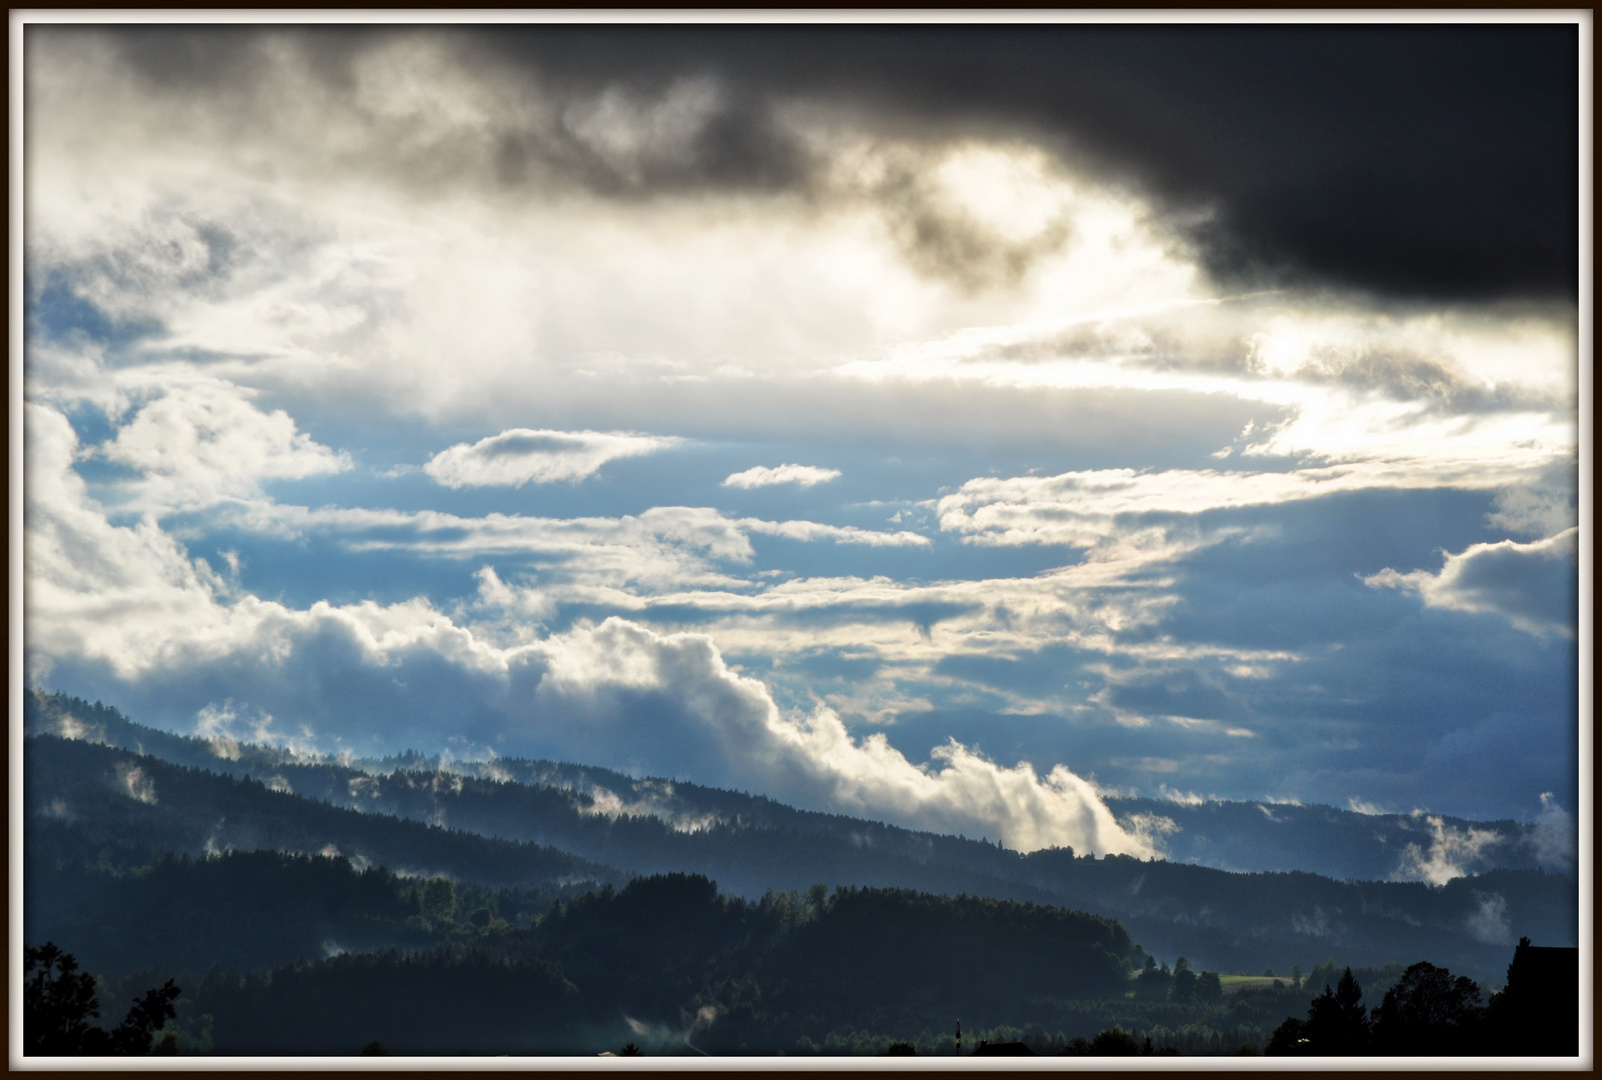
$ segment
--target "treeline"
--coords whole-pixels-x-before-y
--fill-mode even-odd
[[[406,881],[374,869],[357,872],[343,860],[258,854],[170,860],[133,879],[197,884],[196,905],[277,876],[240,922],[253,923],[278,902],[323,895],[325,907],[354,920],[399,921],[429,943],[424,947],[355,952],[243,972],[214,969],[176,980],[174,1014],[158,1037],[185,1054],[349,1054],[378,1042],[394,1054],[593,1053],[631,1040],[652,1053],[772,1054],[886,1053],[893,1043],[918,1054],[954,1054],[953,1021],[962,1017],[970,1054],[979,1041],[1022,1042],[1038,1054],[1222,1054],[1445,1053],[1573,1053],[1574,1031],[1537,1034],[1565,1015],[1540,995],[1541,987],[1563,989],[1521,944],[1504,991],[1480,1009],[1478,985],[1432,965],[1365,973],[1375,986],[1396,979],[1370,1016],[1350,968],[1331,984],[1332,968],[1224,994],[1217,973],[1193,971],[1183,957],[1171,968],[1144,953],[1116,923],[1075,912],[979,898],[931,896],[896,890],[814,888],[750,901],[722,894],[710,880],[695,875],[659,875],[558,901],[523,926],[502,914],[531,897],[435,879]],[[109,983],[108,1012],[171,974],[158,966]],[[165,925],[166,945],[183,956],[181,917]],[[1489,1032],[1530,1034],[1519,1046]]]
[[[476,932],[502,925],[528,925],[554,901],[587,892],[588,883],[490,887],[440,878],[402,878],[381,867],[356,868],[343,858],[262,851],[226,853],[211,857],[166,854],[147,865],[116,872],[76,863],[59,865],[50,860],[32,860],[26,891],[32,902],[24,915],[28,939],[70,941],[78,958],[94,970],[107,974],[159,968],[169,974],[194,979],[217,967],[243,971],[286,964],[302,958],[398,946],[415,949],[476,937]]]
[[[976,1024],[1001,1024],[1014,1015],[1061,1019],[1064,1005],[1121,993],[1131,970],[1132,942],[1118,924],[1080,913],[970,897],[936,897],[895,890],[850,889],[769,895],[755,902],[722,894],[703,876],[671,874],[637,879],[621,890],[605,889],[554,905],[528,928],[487,924],[475,936],[430,949],[352,953],[239,975],[216,971],[184,988],[217,1053],[352,1053],[375,1040],[394,1053],[591,1053],[633,1038],[661,1051],[764,1054],[805,1047],[803,1040],[841,1029],[899,1032],[942,1026],[960,1009]]]
[[[1305,1019],[1290,1016],[1275,1030],[1267,1052],[1287,1056],[1425,1055],[1429,1056],[1540,1055],[1574,1055],[1578,1053],[1578,967],[1576,950],[1534,948],[1526,937],[1516,947],[1504,988],[1483,1002],[1481,988],[1471,979],[1425,961],[1409,966],[1372,1011],[1363,1002],[1363,988],[1350,969],[1310,1003]]]
[[[71,861],[74,852],[60,853],[59,843],[87,843],[111,858],[145,863],[165,852],[195,855],[237,849],[345,853],[402,872],[446,875],[489,884],[519,884],[561,878],[622,883],[629,874],[544,845],[497,839],[384,814],[363,813],[277,790],[257,778],[239,779],[84,742],[41,735],[25,740],[24,785],[28,827],[39,833],[29,837],[28,857]],[[73,830],[51,830],[52,823],[76,826]]]

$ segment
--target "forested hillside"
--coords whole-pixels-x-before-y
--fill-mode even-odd
[[[632,1038],[683,1051],[686,1038],[717,1053],[799,1048],[807,1036],[860,1029],[887,1037],[943,1029],[960,1015],[972,1027],[1031,1022],[1057,1028],[1081,1015],[1100,1022],[1087,1003],[1122,996],[1139,952],[1120,925],[1084,913],[977,898],[945,898],[894,890],[857,890],[771,895],[757,902],[720,894],[715,884],[700,876],[668,875],[637,879],[622,890],[605,889],[556,905],[530,927],[470,918],[453,940],[430,950],[347,953],[238,976],[216,971],[186,980],[186,1015],[205,1026],[215,1052],[351,1053],[373,1039],[395,1052],[588,1052]],[[363,883],[380,907],[401,895],[381,879]],[[436,912],[435,931],[449,919]]]
[[[639,778],[592,766],[511,758],[465,761],[411,753],[379,759],[346,758],[338,762],[223,737],[178,736],[130,722],[113,708],[60,695],[28,694],[24,700],[28,731],[103,743],[226,774],[268,779],[285,789],[334,803],[433,821],[445,820],[480,833],[545,842],[551,814],[564,803],[587,815],[651,817],[682,833],[723,825],[780,828],[871,843],[879,855],[893,852],[993,873],[982,847],[960,838],[893,828],[861,819],[795,809],[760,796],[656,778]],[[1155,824],[1156,839],[1171,861],[1245,872],[1302,871],[1342,880],[1390,880],[1406,868],[1410,845],[1417,859],[1429,856],[1438,828],[1458,837],[1473,831],[1472,855],[1457,853],[1468,871],[1542,868],[1540,828],[1512,821],[1472,822],[1437,815],[1357,813],[1332,807],[1240,802],[1187,802],[1109,797],[1107,803],[1125,822]],[[464,800],[448,808],[436,796],[458,790],[456,780],[396,785],[373,783],[398,772],[512,782],[547,793],[541,802],[526,792],[493,806]],[[661,844],[655,837],[621,853],[597,857],[644,866]],[[726,887],[740,888],[737,865],[723,868]],[[561,841],[574,826],[564,821]]]
[[[496,762],[452,769],[411,757],[382,762],[328,762],[271,748],[168,735],[132,724],[112,710],[62,698],[31,697],[24,751],[24,932],[29,943],[55,941],[98,975],[111,1003],[172,976],[182,989],[171,1031],[189,1050],[350,1053],[375,1040],[399,1052],[586,1052],[632,1039],[666,1052],[878,1051],[897,1039],[931,1053],[954,1050],[950,1024],[1058,1049],[1121,1024],[1201,1054],[1259,1045],[1333,976],[1337,956],[1381,990],[1424,957],[1492,985],[1505,967],[1514,931],[1553,946],[1572,942],[1577,925],[1573,882],[1534,870],[1500,870],[1445,884],[1340,881],[1305,873],[1253,874],[1052,849],[1022,855],[988,843],[795,810],[761,798],[542,762]],[[1281,978],[1241,981],[1272,968]]]
[[[763,798],[552,763],[506,761],[421,769],[418,757],[344,764],[302,759],[282,750],[168,735],[129,722],[111,709],[53,697],[33,698],[29,726],[79,738],[34,738],[28,746],[49,748],[30,771],[30,812],[47,817],[65,807],[106,840],[145,838],[162,850],[190,852],[264,848],[311,853],[330,850],[406,873],[444,874],[492,886],[561,878],[621,882],[628,874],[682,871],[704,874],[747,899],[822,883],[989,896],[1094,911],[1120,920],[1151,950],[1165,956],[1184,954],[1215,970],[1259,971],[1339,954],[1350,962],[1370,966],[1424,954],[1489,980],[1505,965],[1506,948],[1522,934],[1556,945],[1574,944],[1577,922],[1574,882],[1539,870],[1506,870],[1456,878],[1442,887],[1409,882],[1347,882],[1305,873],[1244,874],[1170,862],[1086,857],[1062,849],[1019,854],[986,842],[912,831],[873,822],[795,810]],[[190,764],[186,769],[88,742],[142,747]],[[128,788],[143,782],[158,794],[147,804]]]

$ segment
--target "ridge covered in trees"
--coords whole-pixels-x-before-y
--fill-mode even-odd
[[[31,1053],[590,1053],[627,1047],[648,1053],[955,1053],[954,1018],[965,1018],[964,1052],[1119,1054],[1575,1053],[1562,989],[1578,985],[1569,950],[1519,945],[1504,988],[1488,998],[1487,955],[1508,956],[1499,926],[1534,927],[1548,942],[1574,932],[1572,883],[1533,871],[1501,871],[1436,886],[1394,882],[1339,882],[1309,874],[1244,874],[1056,849],[1021,855],[995,845],[803,811],[729,792],[679,799],[673,790],[579,766],[511,762],[501,775],[464,775],[406,759],[382,765],[299,760],[284,751],[174,736],[138,727],[106,707],[31,694],[24,768],[24,926],[35,982],[27,1036]],[[1275,977],[1269,966],[1324,951],[1341,955],[1308,972]],[[118,1029],[92,1027],[96,1010],[129,1016]],[[739,868],[733,888],[708,870]]]
[[[1505,870],[1458,878],[1441,887],[1412,882],[1350,882],[1305,873],[1241,874],[1170,862],[1088,857],[1061,848],[1021,855],[993,844],[797,810],[755,796],[641,780],[579,766],[503,761],[473,765],[496,775],[414,769],[419,755],[363,765],[297,760],[289,751],[172,735],[132,724],[114,710],[55,696],[31,695],[29,730],[78,736],[76,740],[28,738],[37,815],[74,812],[80,822],[103,821],[113,805],[127,805],[103,770],[139,771],[165,809],[197,790],[192,805],[171,810],[165,828],[184,818],[186,831],[162,841],[167,848],[199,854],[208,849],[267,847],[304,852],[333,850],[406,872],[441,873],[486,884],[526,882],[539,875],[619,884],[632,874],[683,871],[703,874],[749,899],[818,882],[980,895],[1089,910],[1117,918],[1155,953],[1188,955],[1214,969],[1259,970],[1292,956],[1334,949],[1358,965],[1377,965],[1416,949],[1477,978],[1494,979],[1505,962],[1511,927],[1556,944],[1574,942],[1578,916],[1573,881],[1537,870]],[[216,790],[200,795],[195,772],[174,787],[155,754],[169,755],[214,779]],[[258,797],[248,812],[225,782],[248,774]],[[435,832],[399,842],[398,822],[441,825]],[[285,822],[311,819],[294,797],[321,809],[316,826],[287,832]],[[335,807],[387,825],[380,844],[360,819],[331,813]],[[487,840],[533,845],[515,860]],[[557,851],[579,868],[550,870]],[[141,757],[114,748],[123,742],[150,752]],[[132,836],[162,815],[146,814]]]

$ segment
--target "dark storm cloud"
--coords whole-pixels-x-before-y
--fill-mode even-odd
[[[1573,27],[1306,27],[1116,27],[634,28],[493,35],[489,48],[575,79],[601,69],[659,81],[684,68],[716,71],[755,93],[824,97],[891,113],[890,123],[922,124],[940,135],[954,129],[1046,136],[1113,173],[1124,173],[1177,210],[1215,206],[1216,218],[1190,229],[1215,274],[1274,275],[1429,296],[1572,293],[1577,271],[1578,31]]]
[[[870,131],[932,141],[963,134],[1031,137],[1105,176],[1133,183],[1166,210],[1170,227],[1198,246],[1205,266],[1225,282],[1330,285],[1418,299],[1575,296],[1578,264],[1578,29],[1571,25],[1301,26],[984,26],[730,27],[646,26],[447,28],[317,28],[292,35],[327,94],[350,95],[354,59],[373,46],[408,35],[446,44],[474,71],[563,96],[613,89],[651,100],[696,77],[715,81],[718,104],[672,153],[645,156],[623,170],[567,131],[497,129],[493,169],[506,184],[551,167],[600,191],[624,194],[701,188],[806,189],[817,163],[775,117],[775,105],[800,100],[827,106]],[[155,85],[180,94],[237,88],[263,68],[260,30],[146,27],[117,31],[122,52]],[[940,245],[973,246],[944,224],[913,250],[938,258]],[[34,27],[28,35],[83,33],[78,28]]]

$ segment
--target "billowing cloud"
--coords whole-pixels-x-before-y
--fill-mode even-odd
[[[509,430],[471,444],[458,444],[436,454],[424,465],[424,471],[438,482],[450,488],[489,486],[522,486],[527,483],[577,482],[594,474],[608,461],[653,453],[677,444],[677,439],[617,432],[605,433],[591,431],[567,432],[518,428]]]
[[[639,724],[657,725],[641,696],[665,695],[690,730],[673,732],[686,761],[681,768],[728,783],[742,777],[761,777],[763,789],[809,806],[828,806],[919,827],[972,834],[993,831],[1009,846],[1025,851],[1058,843],[1096,851],[1150,852],[1149,843],[1121,829],[1089,784],[1060,765],[1042,778],[1027,763],[1006,770],[954,742],[936,751],[934,764],[922,767],[912,764],[880,735],[854,740],[832,710],[820,709],[807,716],[783,718],[762,683],[730,671],[708,636],[695,634],[660,635],[615,617],[598,627],[555,638],[548,644],[550,669],[539,684],[537,702],[564,702],[563,715],[577,711],[570,703],[581,703],[585,724],[603,722],[614,727],[608,741],[624,753],[629,745],[662,746],[664,732],[635,732]]]
[[[215,595],[227,586],[205,562],[190,559],[186,551],[147,517],[129,528],[111,525],[72,466],[80,445],[72,427],[59,412],[28,402],[24,410],[30,481],[26,489],[24,570],[28,583],[24,601],[30,659],[36,677],[43,677],[53,657],[79,656],[107,661],[119,670],[132,671],[142,665],[131,654],[151,655],[163,649],[162,635],[168,627],[209,623]]]
[[[282,409],[264,413],[250,402],[255,392],[224,382],[211,380],[174,386],[140,409],[117,432],[116,437],[94,451],[99,457],[142,473],[132,495],[131,507],[154,511],[192,509],[225,500],[259,496],[262,480],[299,479],[338,472],[351,467],[349,457],[314,442]]]
[[[1577,526],[1542,540],[1522,544],[1511,540],[1473,545],[1459,554],[1447,554],[1441,571],[1433,574],[1424,570],[1402,573],[1390,568],[1362,579],[1370,587],[1403,589],[1420,594],[1426,606],[1466,612],[1499,614],[1519,628],[1533,634],[1573,636],[1578,584],[1576,559],[1578,535]]]
[[[1577,856],[1577,829],[1574,815],[1561,806],[1551,792],[1543,792],[1540,797],[1541,809],[1530,836],[1538,861],[1545,867],[1563,872],[1572,872]]]
[[[292,608],[248,595],[229,602],[214,576],[147,522],[133,528],[110,526],[88,500],[70,467],[75,437],[59,413],[30,404],[31,466],[42,483],[30,487],[30,651],[35,659],[99,667],[125,686],[175,702],[204,693],[222,671],[255,711],[254,734],[266,733],[276,712],[319,717],[325,739],[356,741],[376,714],[335,719],[334,701],[304,695],[331,674],[344,686],[388,687],[370,700],[380,707],[415,678],[431,682],[430,700],[442,693],[477,705],[481,723],[500,718],[484,736],[558,754],[614,757],[613,763],[686,774],[707,782],[766,789],[809,805],[846,807],[923,827],[996,835],[1015,847],[1067,844],[1084,849],[1150,852],[1144,841],[1120,828],[1086,783],[1061,765],[1042,778],[1027,763],[1004,769],[953,742],[936,755],[937,766],[916,767],[880,737],[857,741],[830,710],[784,718],[763,684],[730,671],[709,636],[692,634],[662,635],[620,619],[512,648],[493,645],[423,602]],[[241,706],[209,699],[193,705],[199,731],[212,740],[236,739]],[[388,733],[406,740],[427,729]],[[531,714],[509,703],[531,699]],[[408,724],[428,723],[423,713],[412,713]],[[130,780],[129,793],[143,799],[143,789]]]
[[[751,488],[788,484],[809,487],[838,478],[841,474],[840,470],[793,464],[786,464],[776,467],[757,466],[730,475],[722,482],[725,487]]]
[[[1505,840],[1497,831],[1470,826],[1460,829],[1446,825],[1440,817],[1414,814],[1422,819],[1431,834],[1427,844],[1408,844],[1404,846],[1399,865],[1393,875],[1394,880],[1421,881],[1443,886],[1450,880],[1483,870],[1486,855]],[[1495,920],[1482,911],[1481,929],[1493,924]]]
[[[429,739],[428,702],[450,707],[472,735],[506,752],[585,757],[598,763],[772,793],[804,806],[846,810],[922,828],[994,836],[1023,851],[1056,844],[1087,850],[1150,854],[1149,841],[1120,827],[1089,784],[1061,765],[1042,777],[1027,763],[1006,769],[954,742],[938,751],[929,765],[916,766],[879,736],[855,740],[831,710],[783,716],[762,683],[729,670],[709,636],[694,634],[662,635],[618,618],[512,648],[497,647],[422,604],[318,606],[302,612],[254,599],[211,611],[207,626],[165,628],[161,651],[121,657],[123,670],[170,707],[203,693],[218,669],[231,670],[230,684],[266,711],[316,716],[323,749],[365,744],[397,718],[406,726],[385,731],[385,741]],[[360,710],[301,690],[335,674],[346,688],[365,687]],[[198,729],[216,741],[232,726],[233,704],[200,704]],[[409,683],[427,681],[427,699],[400,716],[391,711]],[[255,643],[272,641],[266,654]]]

